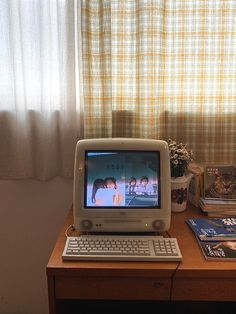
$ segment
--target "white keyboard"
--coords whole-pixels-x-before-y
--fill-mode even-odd
[[[105,260],[128,261],[182,261],[182,255],[179,248],[178,243],[176,238],[166,238],[159,236],[143,236],[137,235],[133,236],[121,235],[116,236],[104,235],[81,235],[77,237],[67,237],[66,242],[62,256],[63,260]]]

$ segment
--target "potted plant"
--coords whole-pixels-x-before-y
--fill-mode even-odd
[[[171,201],[172,203],[171,208],[173,212],[180,212],[186,209],[187,201],[188,189],[191,178],[192,178],[192,174],[187,172],[188,165],[193,159],[193,151],[188,149],[187,144],[179,143],[169,138],[168,142],[170,158],[171,180]]]

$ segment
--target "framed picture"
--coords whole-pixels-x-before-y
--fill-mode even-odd
[[[213,165],[209,165],[205,167],[204,174],[204,197],[210,199],[219,199],[223,200],[228,199],[232,199],[236,200],[236,167],[232,165],[221,165],[217,166]]]

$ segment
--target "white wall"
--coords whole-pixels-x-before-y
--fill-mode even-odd
[[[58,234],[63,224],[65,218],[72,203],[72,180],[68,180],[56,178],[50,181],[44,182],[29,180],[5,181],[0,180],[0,314],[48,314],[48,308],[46,270],[46,266]]]

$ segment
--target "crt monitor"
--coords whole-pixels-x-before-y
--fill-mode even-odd
[[[170,188],[170,169],[168,144],[164,141],[160,140],[124,138],[107,138],[105,139],[85,139],[77,142],[75,156],[74,179],[73,197],[74,219],[74,228],[82,232],[154,232],[165,231],[169,229],[171,213]]]

